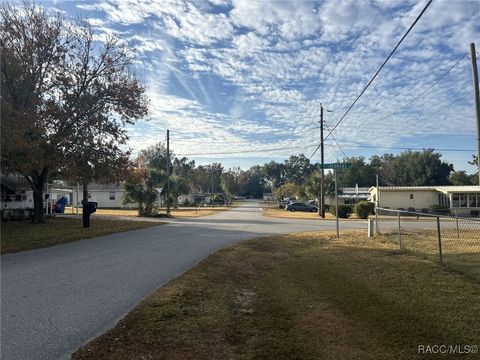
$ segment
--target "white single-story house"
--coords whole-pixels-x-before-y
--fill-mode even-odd
[[[452,214],[465,215],[470,215],[471,210],[480,210],[480,186],[476,185],[470,186],[405,186],[383,187],[372,187],[369,189],[370,195],[368,200],[374,202],[378,202],[378,206],[383,208],[400,209],[407,209],[412,208],[418,211],[429,208],[434,205],[448,206]]]
[[[355,204],[361,201],[366,201],[370,198],[370,193],[369,188],[365,187],[345,187],[343,188],[339,188],[338,203],[341,204]],[[325,202],[326,205],[335,205],[335,197],[326,197]]]
[[[273,202],[275,201],[275,197],[273,193],[263,193],[263,201],[266,202]]]
[[[222,197],[223,199],[224,194],[222,193],[213,193],[215,194],[207,193],[192,193],[188,194],[183,194],[179,196],[178,197],[178,203],[179,205],[183,205],[188,204],[192,206],[198,205],[209,204],[212,199],[217,195]]]

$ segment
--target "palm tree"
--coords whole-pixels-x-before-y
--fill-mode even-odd
[[[171,195],[173,198],[173,204],[174,208],[178,208],[178,197],[183,194],[187,194],[190,193],[191,189],[187,179],[184,178],[179,176],[174,176],[174,177],[170,179],[170,191]]]

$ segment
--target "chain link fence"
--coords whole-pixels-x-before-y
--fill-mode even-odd
[[[396,244],[400,250],[412,252],[434,261],[438,261],[442,264],[470,276],[480,279],[480,219],[445,215],[429,214],[382,208],[378,208],[376,219],[376,235]]]

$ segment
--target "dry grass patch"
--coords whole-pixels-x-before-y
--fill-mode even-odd
[[[263,215],[269,217],[283,218],[300,219],[304,219],[327,220],[335,220],[335,216],[330,213],[326,212],[325,215],[325,219],[323,219],[317,214],[319,213],[301,212],[297,211],[293,212],[278,208],[263,208]],[[350,214],[348,219],[341,219],[342,221],[351,219],[354,220],[360,219],[354,214]]]
[[[193,208],[179,208],[170,210],[173,217],[197,217],[211,215],[223,211],[230,210],[232,207],[202,207],[197,209]],[[99,215],[104,216],[120,217],[121,216],[134,217],[138,216],[138,211],[135,209],[97,209],[93,216]],[[65,214],[76,214],[76,209],[72,210],[71,206],[65,209]],[[160,213],[165,214],[166,210],[161,208]],[[79,208],[79,214],[82,214],[82,208]]]
[[[91,219],[90,228],[82,228],[82,219],[55,218],[47,220],[45,224],[35,224],[25,221],[1,222],[1,254],[28,250],[55,245],[103,235],[160,225],[160,223],[137,221],[115,220]]]
[[[441,232],[441,237],[443,260],[443,264],[450,268],[480,280],[480,233],[475,230],[467,230],[463,229],[457,233],[454,229],[443,229]],[[439,244],[436,230],[403,230],[401,238],[402,245],[402,249],[408,251],[431,261],[439,261]],[[394,231],[381,233],[381,240],[390,242],[399,249],[400,247],[398,233]]]
[[[218,212],[230,210],[233,208],[231,207],[214,207],[216,208],[208,207],[197,208],[199,209],[191,208],[184,208],[172,209],[171,214],[175,217],[195,217],[206,216],[218,213]]]
[[[338,241],[333,234],[319,233],[304,233],[246,241],[217,252],[180,277],[172,281],[148,297],[113,329],[80,349],[73,355],[73,359],[350,359],[427,359],[416,352],[419,344],[479,344],[480,284],[470,279],[444,271],[440,266],[424,259],[396,251],[393,243],[368,239],[359,233],[350,233]]]

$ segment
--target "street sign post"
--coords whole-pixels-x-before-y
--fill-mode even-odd
[[[320,168],[327,169],[348,169],[352,167],[352,164],[350,163],[326,163],[322,166],[320,163]]]
[[[336,217],[336,229],[337,239],[339,236],[339,227],[338,206],[338,188],[337,184],[338,172],[339,169],[348,169],[352,167],[352,163],[325,163],[324,165],[320,164],[320,168],[323,169],[332,169],[334,170],[335,182],[335,189]],[[356,192],[358,195],[358,184],[356,187]]]

